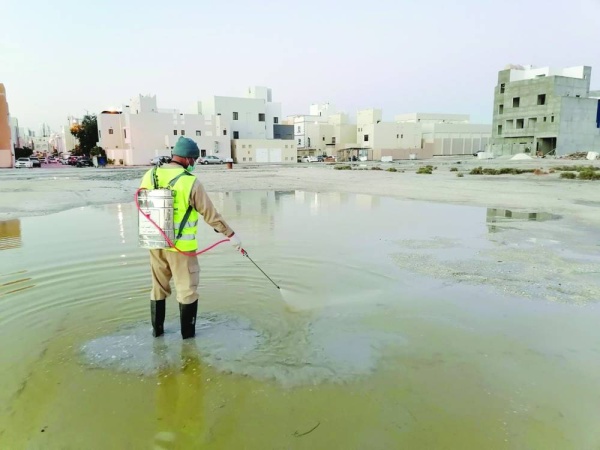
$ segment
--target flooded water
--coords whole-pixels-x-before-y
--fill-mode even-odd
[[[80,208],[46,216],[0,222],[0,448],[64,449],[149,448],[265,449],[528,448],[592,449],[600,447],[600,319],[597,244],[589,245],[594,231],[577,228],[568,218],[522,215],[481,208],[409,202],[363,195],[292,192],[212,193],[212,199],[242,239],[249,254],[282,289],[278,290],[245,258],[237,254],[226,244],[201,257],[200,305],[196,340],[180,341],[176,300],[168,299],[165,337],[153,339],[149,323],[149,253],[137,247],[137,217],[132,204]],[[208,227],[203,227],[199,244],[207,246],[220,237]]]

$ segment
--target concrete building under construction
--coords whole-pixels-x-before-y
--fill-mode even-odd
[[[520,153],[529,153],[533,155],[564,155],[576,152],[598,151],[600,147],[600,92],[590,92],[591,68],[586,66],[559,69],[510,66],[498,73],[498,83],[495,89],[492,138],[490,149],[496,156]]]

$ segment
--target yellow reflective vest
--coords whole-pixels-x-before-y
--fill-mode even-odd
[[[177,249],[187,252],[191,252],[196,251],[198,247],[196,237],[199,214],[189,203],[191,191],[196,178],[192,175],[182,168],[170,167],[156,167],[146,172],[142,180],[141,188],[150,189],[169,189],[174,191],[174,232],[175,238],[174,243]],[[174,248],[169,248],[168,251],[178,251]]]

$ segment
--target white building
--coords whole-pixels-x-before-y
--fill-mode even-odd
[[[304,115],[292,116],[285,121],[294,126],[294,139],[300,155],[335,155],[338,148],[343,147],[356,142],[356,125],[350,123],[347,114],[336,112],[335,107],[327,102],[323,104],[312,104],[310,107],[310,114]]]
[[[59,154],[67,153],[71,153],[79,143],[77,138],[71,134],[71,127],[80,123],[81,119],[70,117],[68,119],[68,124],[61,127],[60,135],[56,139],[57,144],[56,146]]]
[[[177,140],[181,136],[189,137],[197,143],[203,156],[213,155],[225,159],[231,158],[231,148],[230,141],[231,135],[230,122],[222,116],[209,117],[199,114],[185,114],[175,110],[158,109],[156,96],[146,96],[138,95],[119,111],[103,111],[98,117],[99,145],[105,150],[109,159],[113,159],[116,164],[133,165],[147,165],[153,156],[169,155]]]
[[[446,114],[429,114],[417,113],[398,115],[393,122],[384,122],[382,118],[382,111],[378,109],[366,109],[358,112],[357,117],[356,156],[377,160],[384,156],[390,156],[396,159],[403,159],[408,158],[413,154],[420,158],[429,158],[433,156],[445,156],[471,154],[479,150],[484,150],[491,135],[491,125],[471,124],[468,115]]]
[[[561,69],[510,66],[498,73],[498,83],[495,90],[494,101],[493,138],[491,149],[496,154],[511,154],[523,152],[541,155],[549,154],[564,155],[575,152],[596,151],[600,149],[600,94],[590,91],[591,67],[583,66]]]
[[[254,163],[289,164],[297,162],[297,149],[294,140],[268,139],[240,139],[232,141],[232,156],[235,163]]]
[[[280,123],[281,115],[281,104],[272,101],[272,92],[270,88],[256,86],[248,88],[246,97],[236,97],[214,96],[198,103],[198,113],[207,117],[218,116],[231,125],[230,139],[273,139],[273,125]]]

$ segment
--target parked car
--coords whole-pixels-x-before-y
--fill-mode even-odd
[[[15,163],[15,168],[31,168],[34,166],[33,165],[32,161],[28,158],[22,157],[24,158],[19,158]]]
[[[67,164],[70,165],[75,166],[80,157],[74,156],[70,156],[67,161]]]
[[[314,156],[305,156],[303,157],[302,157],[301,161],[304,162],[310,163],[315,162],[319,162],[318,158]]]
[[[209,155],[210,156],[201,157],[196,161],[200,164],[206,165],[211,164],[223,164],[224,162],[223,160],[215,156]]]
[[[169,156],[156,156],[150,160],[150,164],[153,165],[159,165],[168,163],[171,161],[171,157]]]
[[[59,161],[56,157],[52,156],[50,156],[47,161],[47,163],[51,164],[58,163]]]
[[[36,157],[30,157],[29,160],[31,161],[32,165],[32,167],[41,167],[41,163],[39,159]]]
[[[82,157],[78,159],[76,163],[76,167],[91,167],[93,166],[93,162],[92,159],[86,157]]]

